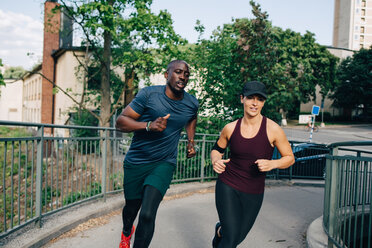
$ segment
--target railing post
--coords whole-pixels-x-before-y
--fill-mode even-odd
[[[107,152],[108,134],[108,130],[106,129],[104,129],[103,134],[103,138],[102,157],[102,192],[104,200],[105,203],[106,199],[106,197],[107,179],[106,181],[107,173]]]
[[[36,169],[36,200],[35,204],[36,204],[35,208],[36,208],[35,216],[37,220],[39,227],[41,227],[42,209],[42,183],[43,169],[44,139],[44,126],[40,126],[38,129],[38,135],[40,138],[37,143],[37,148]]]
[[[205,176],[204,174],[205,162],[205,158],[206,150],[205,152],[206,146],[206,136],[207,135],[203,134],[202,148],[201,163],[201,182],[204,182],[204,176]]]
[[[338,147],[334,147],[332,150],[332,160],[330,164],[330,169],[326,172],[330,172],[330,175],[326,175],[329,176],[329,203],[328,224],[328,231],[329,235],[328,240],[328,248],[333,248],[334,246],[332,240],[331,242],[331,238],[334,238],[335,228],[337,217],[336,213],[338,208],[337,194],[338,190],[339,177],[337,160],[333,159],[335,158],[333,157],[338,155]]]

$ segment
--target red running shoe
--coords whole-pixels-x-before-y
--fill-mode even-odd
[[[121,239],[121,241],[119,245],[119,248],[130,248],[130,243],[132,235],[133,234],[135,230],[135,226],[133,224],[132,229],[130,234],[127,238],[122,232]]]

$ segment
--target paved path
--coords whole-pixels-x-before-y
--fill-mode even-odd
[[[323,201],[323,188],[315,187],[280,185],[267,186],[261,211],[253,228],[246,239],[239,247],[244,248],[258,248],[291,247],[295,248],[306,247],[305,240],[306,231],[312,221],[322,215]],[[197,193],[179,198],[163,201],[159,209],[156,224],[156,230],[150,247],[155,248],[200,248],[211,247],[214,225],[217,219],[217,214],[215,209],[213,188],[201,193]],[[43,247],[55,248],[80,247],[78,248],[118,247],[120,237],[121,223],[120,211],[116,211],[108,220],[106,224],[98,226],[76,233],[74,237],[69,236],[50,243]]]

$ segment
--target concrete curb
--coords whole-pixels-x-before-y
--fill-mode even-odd
[[[327,248],[328,246],[328,237],[326,233],[324,232],[322,222],[323,216],[321,216],[313,221],[310,225],[307,231],[306,239],[308,248]]]

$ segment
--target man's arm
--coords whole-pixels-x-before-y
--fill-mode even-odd
[[[147,122],[138,122],[137,120],[141,115],[136,112],[128,105],[124,109],[116,121],[116,128],[121,131],[124,132],[131,132],[135,131],[144,130],[146,129]]]
[[[196,155],[194,140],[195,133],[197,121],[197,117],[195,117],[195,118],[189,121],[185,127],[188,138],[187,153],[187,158],[190,158]]]
[[[140,117],[141,115],[136,112],[128,105],[122,112],[116,121],[116,128],[121,131],[124,132],[130,132],[144,130],[149,131],[160,132],[164,130],[166,128],[167,124],[167,120],[170,116],[170,114],[165,115],[167,116],[162,117],[158,117],[156,120],[147,122],[141,122],[137,121]]]

